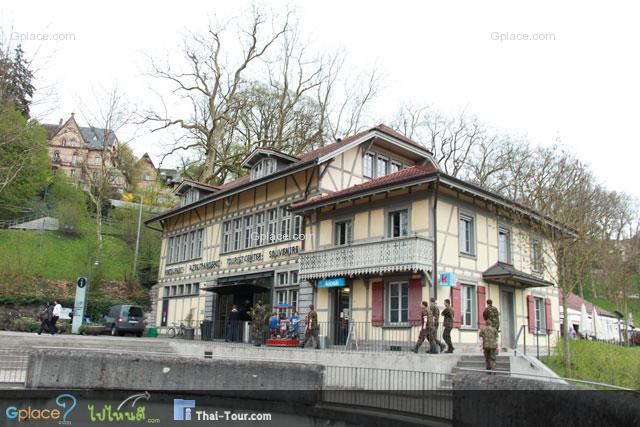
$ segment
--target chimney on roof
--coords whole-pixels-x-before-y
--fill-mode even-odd
[[[338,138],[337,137],[336,142],[341,142],[342,140],[342,138]]]
[[[74,117],[75,113],[73,112],[72,111],[71,116]]]
[[[63,122],[63,120],[61,117],[59,120],[58,127],[62,126]]]

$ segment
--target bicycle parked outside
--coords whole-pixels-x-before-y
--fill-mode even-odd
[[[179,336],[185,336],[185,328],[186,330],[184,323],[180,322],[179,326],[175,326],[178,324],[174,322],[172,327],[168,328],[168,331],[167,331],[169,338],[175,338]]]

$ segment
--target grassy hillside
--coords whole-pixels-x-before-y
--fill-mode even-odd
[[[598,298],[593,298],[591,290],[591,284],[586,284],[584,288],[584,298],[588,301],[602,308],[611,312],[618,311],[624,313],[624,307],[618,307],[615,301],[611,298],[605,298],[607,294],[603,284],[599,282],[596,282],[596,286],[598,294]],[[636,327],[638,327],[640,323],[640,300],[636,299],[628,299],[628,308],[633,317]],[[637,277],[636,279],[631,293],[640,293],[640,288]]]
[[[571,340],[570,345],[570,351],[572,355],[572,378],[605,383],[636,389],[640,389],[640,347],[623,347],[604,343],[581,340]],[[561,345],[557,354],[543,361],[560,376],[566,377],[562,360]]]
[[[87,230],[82,238],[70,238],[62,236],[54,232],[42,232],[11,230],[0,230],[0,272],[21,276],[38,276],[50,279],[61,279],[70,280],[82,275],[89,275],[91,266],[91,259],[95,256],[96,250],[95,224],[87,225]],[[133,252],[124,241],[110,236],[104,236],[103,256],[101,262],[102,277],[107,280],[124,280],[126,272],[130,274],[133,258]]]

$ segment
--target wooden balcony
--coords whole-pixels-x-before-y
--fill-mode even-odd
[[[301,279],[316,279],[371,274],[380,274],[394,272],[414,272],[431,270],[433,265],[433,243],[430,239],[416,235],[353,243],[349,245],[339,246],[310,251],[301,252],[299,260],[299,274]]]

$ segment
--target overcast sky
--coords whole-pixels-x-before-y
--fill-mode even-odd
[[[599,179],[611,189],[625,191],[640,197],[638,162],[640,147],[636,130],[640,98],[640,32],[638,7],[632,2],[522,2],[339,1],[264,2],[275,10],[295,8],[303,29],[319,50],[345,49],[352,63],[364,69],[377,64],[384,76],[384,89],[375,106],[379,118],[392,116],[401,103],[430,104],[451,114],[463,109],[501,131],[527,136],[536,145],[560,142],[592,166]],[[81,109],[80,103],[89,104],[95,92],[116,82],[139,109],[154,103],[153,82],[143,74],[149,70],[148,56],[165,58],[177,55],[186,32],[203,29],[214,12],[219,17],[237,15],[245,3],[241,1],[111,1],[107,2],[67,1],[10,1],[0,5],[0,25],[6,37],[36,37],[68,34],[67,40],[26,41],[22,44],[39,69],[38,85],[51,87],[57,96],[34,108],[35,115],[54,123]],[[138,132],[132,146],[138,155],[148,151],[156,160],[162,151],[161,143],[171,136]],[[498,40],[506,34],[527,40]],[[135,132],[130,127],[120,139],[128,139]]]

